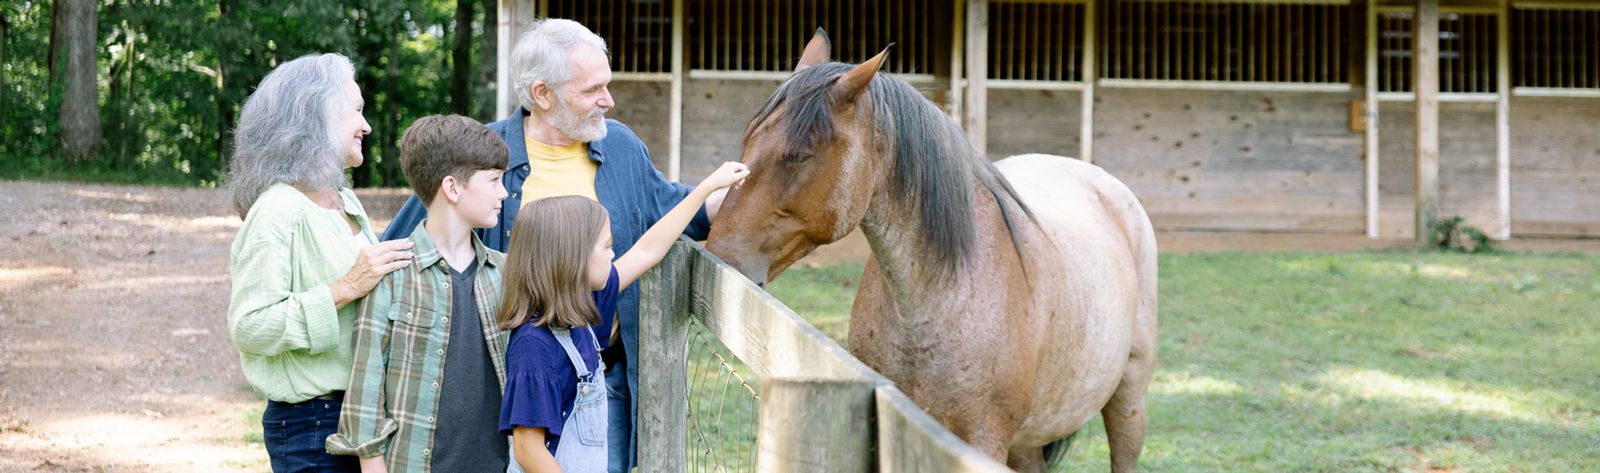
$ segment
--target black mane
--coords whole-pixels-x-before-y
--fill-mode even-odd
[[[891,182],[895,196],[917,209],[920,217],[920,235],[947,269],[954,270],[970,251],[976,237],[970,180],[975,176],[1000,204],[1002,215],[1014,244],[1016,239],[1013,213],[1019,210],[1031,218],[1031,212],[1022,204],[1009,184],[985,157],[973,148],[958,125],[908,83],[880,72],[870,83],[866,92],[871,98],[876,129],[871,144],[879,154],[893,153],[894,158]],[[854,66],[836,62],[809,67],[799,72],[776,90],[753,120],[746,133],[746,142],[757,126],[777,113],[789,152],[795,154],[813,154],[832,139],[836,131],[833,126],[830,90],[834,83]]]

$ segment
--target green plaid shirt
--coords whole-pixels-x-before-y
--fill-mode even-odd
[[[354,349],[354,360],[337,432],[325,441],[328,453],[369,458],[384,454],[389,472],[428,471],[432,452],[432,441],[448,344],[451,310],[450,269],[420,222],[411,234],[416,257],[411,265],[387,275],[361,303]],[[505,389],[505,354],[509,332],[500,330],[495,320],[502,299],[500,268],[505,254],[486,248],[475,234],[472,239],[478,265],[473,287],[483,332],[499,382],[497,389]]]

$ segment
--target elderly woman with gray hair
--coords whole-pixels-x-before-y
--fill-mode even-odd
[[[235,210],[245,219],[231,249],[232,291],[228,316],[231,338],[239,350],[243,373],[250,385],[268,399],[263,416],[263,438],[274,472],[358,471],[356,457],[333,457],[324,450],[324,440],[336,431],[343,393],[349,379],[358,302],[385,275],[409,263],[411,242],[404,240],[377,243],[363,207],[345,183],[344,170],[362,163],[361,141],[371,129],[362,115],[363,104],[350,59],[337,54],[309,55],[282,64],[266,76],[244,104],[239,117],[229,184]]]

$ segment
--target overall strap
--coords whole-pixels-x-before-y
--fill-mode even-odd
[[[598,339],[591,326],[585,326],[585,328],[589,333],[591,337],[591,341],[597,355],[598,370],[603,372],[606,368],[606,364],[604,360],[604,357],[599,355],[603,351],[598,343]]]
[[[551,331],[561,345],[568,356],[577,373],[579,380],[581,381],[590,376],[590,372],[577,350],[568,328],[551,328]]]

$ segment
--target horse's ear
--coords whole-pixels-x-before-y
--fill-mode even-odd
[[[807,68],[829,62],[831,43],[825,31],[819,27],[812,38],[808,43],[799,62],[792,73],[798,73]]]
[[[869,85],[893,44],[892,43],[873,58],[856,66],[839,78],[833,87],[831,94],[837,104],[850,102],[863,90]]]

